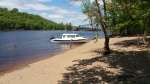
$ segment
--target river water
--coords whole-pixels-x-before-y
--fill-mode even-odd
[[[69,46],[66,44],[59,44],[51,43],[50,41],[50,37],[53,36],[59,38],[61,38],[61,35],[64,33],[72,33],[72,31],[0,31],[0,72],[1,72],[5,70],[10,69],[17,66],[23,65],[23,64],[35,61],[49,57],[50,57],[55,53],[56,53],[69,49]],[[94,34],[98,33],[100,36],[104,36],[102,32],[82,31],[74,31],[74,33],[78,33],[81,36],[87,37],[90,41],[93,38]],[[80,46],[79,43],[78,45],[74,45],[74,47]]]

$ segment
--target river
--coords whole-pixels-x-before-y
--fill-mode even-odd
[[[61,35],[64,33],[72,33],[72,31],[34,31],[36,30],[30,31],[25,31],[21,30],[23,31],[0,31],[0,72],[4,71],[5,70],[10,69],[14,67],[20,66],[24,64],[29,63],[43,59],[53,56],[53,54],[63,51],[67,50],[69,49],[68,45],[64,44],[59,44],[51,43],[50,41],[50,37],[53,36],[57,37],[58,38],[60,37],[61,39]],[[97,32],[89,31],[74,31],[74,33],[78,33],[81,36],[87,37],[90,41],[93,38],[94,34],[98,33],[100,36],[104,36],[102,32],[101,31]],[[74,47],[81,46],[79,45],[74,45]]]

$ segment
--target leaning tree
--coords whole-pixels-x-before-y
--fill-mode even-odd
[[[92,0],[94,1],[90,0],[69,0],[72,2],[82,1],[83,11],[83,13],[87,15],[89,20],[90,20],[90,23],[89,24],[93,25],[91,24],[96,23],[100,24],[104,33],[105,38],[104,47],[105,52],[109,52],[110,51],[109,44],[109,37],[108,30],[107,19],[107,15],[106,4],[108,0]]]

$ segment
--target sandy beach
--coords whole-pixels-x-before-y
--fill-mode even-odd
[[[93,84],[112,83],[119,81],[119,83],[121,83],[123,79],[120,79],[119,77],[123,76],[121,74],[123,74],[125,70],[124,69],[130,69],[131,66],[128,66],[128,65],[132,65],[132,63],[130,63],[130,61],[136,58],[135,56],[138,54],[140,55],[143,55],[142,52],[145,52],[145,58],[142,59],[147,59],[147,60],[144,61],[145,62],[144,64],[146,64],[149,63],[149,60],[146,58],[150,53],[147,52],[146,51],[149,51],[149,49],[145,50],[141,50],[140,48],[131,47],[122,47],[122,46],[114,45],[114,43],[126,40],[131,40],[137,38],[137,37],[121,37],[121,38],[110,38],[110,49],[115,51],[120,51],[120,52],[115,52],[123,55],[118,55],[118,58],[116,54],[115,55],[112,54],[111,56],[104,56],[100,52],[99,53],[95,51],[99,50],[104,47],[104,38],[100,38],[98,41],[100,42],[95,43],[94,40],[92,40],[90,42],[86,43],[83,45],[76,48],[72,48],[72,49],[65,51],[50,58],[43,60],[27,65],[20,68],[21,69],[14,70],[8,73],[6,73],[0,76],[0,84],[82,84],[83,82],[85,84],[93,83]],[[143,72],[142,71],[140,71],[140,67],[134,66],[138,68],[136,70],[138,70],[137,73],[135,73],[136,75],[141,77],[145,75],[145,73],[148,73],[150,69],[149,68],[141,67],[144,68]],[[128,55],[128,53],[121,53],[121,51],[129,52],[132,53],[132,56],[133,58],[127,59],[127,55],[128,57],[131,56],[131,55]],[[132,77],[132,80],[131,77],[125,80],[129,80],[130,83],[130,80],[135,81],[135,83],[138,78]],[[139,63],[139,61],[143,62],[143,60],[137,59],[136,63]],[[135,68],[131,70],[131,72],[134,72],[134,70]],[[149,81],[146,81],[146,83],[149,83]],[[136,54],[136,55],[133,55],[133,54]],[[122,56],[123,58],[120,58]],[[126,60],[123,60],[123,59],[126,59]],[[126,63],[129,63],[129,64],[126,64]],[[140,82],[143,80],[139,81]],[[141,52],[140,54],[139,52]],[[135,63],[133,63],[134,65]]]

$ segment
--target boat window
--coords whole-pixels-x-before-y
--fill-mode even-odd
[[[75,38],[75,36],[73,35],[69,35],[68,38]]]
[[[63,39],[64,38],[67,36],[63,35]]]
[[[78,37],[78,35],[75,36]]]

